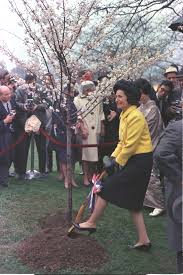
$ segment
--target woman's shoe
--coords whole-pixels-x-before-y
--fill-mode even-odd
[[[153,211],[154,212],[149,213],[149,216],[153,216],[153,217],[161,215],[164,211],[164,209],[155,208]]]
[[[73,222],[72,223],[77,230],[82,231],[88,231],[89,233],[89,235],[95,232],[96,232],[96,228],[88,227],[79,227],[81,226],[77,223]]]
[[[129,245],[129,249],[134,249],[144,251],[148,251],[152,246],[151,242],[148,242],[150,243],[135,245]]]

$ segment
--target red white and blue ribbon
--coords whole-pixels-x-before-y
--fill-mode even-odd
[[[95,173],[92,178],[93,187],[92,188],[88,196],[88,206],[91,211],[92,212],[93,212],[95,204],[96,196],[97,192],[102,189],[102,182],[99,180],[98,180],[100,176],[100,174],[96,175]]]

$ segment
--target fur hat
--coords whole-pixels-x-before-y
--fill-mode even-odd
[[[36,117],[38,116],[33,115],[27,119],[25,125],[25,132],[29,133],[31,132],[35,132],[35,133],[39,131],[41,125],[41,121]]]

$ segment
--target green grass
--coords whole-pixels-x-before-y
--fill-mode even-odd
[[[12,178],[9,188],[0,190],[0,259],[0,273],[38,273],[38,270],[30,270],[27,266],[23,265],[16,256],[15,249],[18,242],[40,230],[37,225],[39,219],[49,213],[53,213],[61,208],[65,209],[67,205],[67,192],[64,188],[63,183],[56,180],[56,173],[53,173],[43,180],[35,180],[19,182]],[[151,251],[147,253],[135,251],[128,251],[127,245],[134,243],[136,239],[135,230],[127,210],[121,209],[109,204],[103,217],[98,224],[97,232],[94,237],[101,245],[105,247],[110,257],[110,261],[99,270],[90,274],[138,274],[157,273],[162,274],[175,273],[175,256],[173,252],[168,249],[166,233],[166,215],[154,218],[148,216],[149,210],[145,209],[144,212],[145,220],[153,246]],[[88,192],[87,188],[82,187],[82,176],[76,175],[76,181],[81,187],[77,189],[73,189],[73,209],[77,210]],[[57,274],[79,274],[77,270],[70,269],[68,270],[60,270]]]

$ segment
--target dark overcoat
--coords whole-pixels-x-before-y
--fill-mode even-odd
[[[154,153],[154,157],[156,160],[160,170],[166,178],[165,185],[166,196],[167,202],[168,230],[168,236],[170,247],[177,251],[182,251],[182,120],[170,122],[161,138],[160,142],[157,147]]]
[[[17,118],[16,123],[19,128],[19,129],[24,130],[26,119],[32,115],[36,115],[41,122],[41,127],[44,127],[46,124],[46,114],[47,104],[42,102],[42,101],[46,99],[46,95],[45,90],[42,86],[36,84],[36,90],[34,98],[34,104],[38,105],[35,111],[26,111],[24,107],[27,102],[29,96],[28,95],[30,92],[29,88],[25,85],[27,84],[23,84],[23,85],[18,87],[15,92],[17,108]]]
[[[0,164],[2,164],[9,165],[11,163],[13,156],[13,150],[10,150],[9,148],[13,141],[12,136],[12,129],[13,129],[9,124],[5,124],[4,121],[3,121],[8,114],[8,113],[4,106],[2,102],[0,100]],[[10,102],[11,102],[11,105],[12,109],[16,109],[16,104],[14,98],[12,98]],[[14,128],[14,125],[10,125],[13,126]]]

